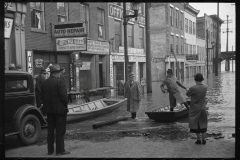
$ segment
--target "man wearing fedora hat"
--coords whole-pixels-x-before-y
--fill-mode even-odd
[[[124,85],[124,97],[127,98],[127,111],[131,112],[132,118],[135,119],[136,117],[136,113],[139,109],[141,99],[141,95],[142,91],[141,92],[141,87],[140,83],[134,80],[135,78],[135,76],[133,72],[129,73],[129,79]]]
[[[165,80],[164,80],[160,86],[161,89],[164,94],[165,92],[164,86],[166,85],[168,89],[167,89],[169,93],[170,110],[170,111],[174,111],[173,110],[176,105],[176,101],[177,102],[181,104],[184,104],[187,109],[189,110],[189,107],[184,96],[183,95],[179,87],[178,86],[182,87],[183,89],[187,90],[187,88],[181,84],[173,74],[172,69],[168,69],[167,71],[167,75]]]
[[[41,69],[40,73],[39,74],[35,79],[36,83],[35,87],[35,91],[36,99],[37,107],[40,108],[42,104],[41,95],[40,97],[41,93],[41,86],[43,82],[46,78],[46,75],[47,73],[45,69]]]
[[[58,64],[53,64],[55,65],[50,66],[50,77],[44,81],[41,87],[42,92],[41,95],[43,102],[43,112],[47,114],[48,130],[47,140],[48,154],[50,155],[54,153],[54,132],[56,129],[56,155],[59,156],[67,154],[71,154],[69,153],[71,152],[65,151],[64,142],[64,136],[66,132],[66,121],[68,110],[68,100],[66,86],[64,82],[60,79],[61,72],[62,70]]]
[[[196,133],[197,137],[197,141],[194,143],[199,144],[206,144],[206,140],[207,122],[206,100],[207,89],[208,89],[207,85],[202,84],[202,82],[204,79],[202,74],[201,73],[197,73],[194,78],[196,85],[190,87],[186,94],[187,96],[191,97],[191,101],[189,115],[189,124],[190,132],[195,133]],[[202,140],[201,142],[200,134],[200,132],[202,136]]]

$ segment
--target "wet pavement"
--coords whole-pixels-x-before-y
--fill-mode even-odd
[[[84,121],[67,124],[66,139],[70,139],[87,140],[97,142],[109,141],[125,137],[143,137],[150,141],[167,140],[175,141],[184,140],[188,138],[195,139],[195,134],[189,133],[188,123],[188,119],[183,119],[176,122],[166,123],[156,122],[149,119],[145,112],[152,109],[168,104],[168,93],[162,94],[160,87],[160,82],[153,82],[152,89],[153,87],[153,93],[144,94],[141,103],[139,111],[137,114],[138,120],[133,120],[121,121],[115,124],[110,125],[95,129],[93,129],[92,125],[98,122],[111,120],[121,116],[130,116],[130,113],[126,111],[126,103],[120,108],[112,113],[108,114],[104,116]],[[227,139],[232,138],[232,134],[235,133],[235,72],[221,72],[217,78],[214,74],[210,74],[208,80],[205,75],[203,83],[208,85],[209,87],[207,95],[209,99],[207,107],[208,111],[208,126],[207,137],[216,139],[223,138]],[[9,138],[5,140],[6,145],[6,149],[16,148],[22,146],[19,144],[17,145],[15,138]],[[46,128],[42,130],[43,131],[37,145],[46,144]],[[186,80],[183,83],[187,88],[195,84],[193,77]],[[121,96],[117,97],[121,99]]]

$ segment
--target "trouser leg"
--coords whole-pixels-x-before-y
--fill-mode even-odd
[[[202,135],[202,140],[205,140],[206,138],[206,133],[201,133]]]
[[[200,133],[196,133],[197,137],[197,140],[201,140],[201,138]]]
[[[136,112],[132,112],[131,115],[132,113],[132,118],[135,119],[136,117]]]
[[[176,105],[176,100],[172,93],[169,93],[169,99],[170,107],[170,111],[173,111],[173,109]]]
[[[47,145],[48,151],[48,153],[53,153],[54,151],[54,138],[55,122],[55,116],[51,114],[47,114],[48,130],[47,138],[47,142],[48,146]]]
[[[184,104],[187,109],[188,110],[189,110],[189,106],[187,102],[183,102],[182,104]]]
[[[58,114],[56,117],[56,154],[61,153],[65,151],[64,142],[64,136],[66,132],[66,114]]]

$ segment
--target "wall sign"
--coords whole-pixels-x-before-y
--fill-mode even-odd
[[[33,60],[32,51],[27,51],[27,72],[31,74],[34,72],[32,72],[33,70],[33,66],[32,68],[33,62]]]
[[[109,52],[109,44],[108,42],[104,42],[91,40],[87,40],[87,51],[97,54],[107,54],[108,56]]]
[[[35,59],[35,67],[40,68],[42,68],[44,65],[44,61],[41,59]]]
[[[80,70],[90,70],[90,68],[91,62],[82,62],[82,67],[81,65]]]
[[[4,33],[4,38],[10,38],[12,29],[13,21],[13,19],[8,18],[4,18],[4,26],[5,24]]]
[[[56,50],[59,51],[86,51],[87,49],[86,37],[74,37],[70,38],[57,38],[56,41]]]
[[[52,37],[64,37],[81,36],[86,35],[86,28],[85,23],[81,22],[83,23],[68,23],[64,22],[61,24],[53,24],[52,27]]]
[[[137,54],[144,55],[145,53],[144,54],[144,49],[134,48],[128,47],[128,54]],[[119,53],[124,53],[124,47],[123,46],[119,46]]]
[[[196,54],[192,55],[186,55],[186,60],[198,60],[198,55]]]

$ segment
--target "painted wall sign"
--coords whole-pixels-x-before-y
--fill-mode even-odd
[[[113,59],[112,61],[113,57],[114,56],[110,55],[110,86],[114,86],[113,81]],[[114,91],[115,90],[111,89],[111,96],[114,96]]]
[[[10,38],[12,29],[13,21],[13,19],[8,18],[4,18],[4,26],[5,24],[4,31],[4,38]]]
[[[82,67],[81,65],[80,70],[90,70],[90,68],[91,62],[82,62]]]
[[[80,89],[79,75],[79,67],[76,67],[76,88],[78,92]]]
[[[108,16],[119,20],[123,20],[123,9],[122,7],[115,4],[109,3],[108,4]],[[135,18],[130,19],[129,22],[136,23],[138,23],[145,26],[145,17],[144,17],[140,15],[139,14],[138,19],[139,20],[135,21]],[[126,15],[133,15],[134,13],[134,11],[130,10],[126,10]]]
[[[72,91],[74,89],[74,85],[73,74],[73,65],[71,62],[69,66],[70,74],[70,87]]]
[[[56,41],[56,50],[59,51],[73,51],[77,50],[82,51],[86,51],[87,48],[86,37],[73,37],[71,38],[57,38]]]
[[[144,49],[134,48],[128,47],[128,54],[135,54],[144,55],[145,53],[144,54]],[[124,53],[124,47],[123,46],[119,46],[119,53]]]
[[[108,56],[109,52],[109,44],[108,42],[104,42],[91,40],[87,40],[87,51],[97,54],[107,54]]]
[[[186,55],[186,60],[198,60],[198,55],[196,54],[192,55]]]
[[[32,72],[33,70],[33,60],[32,51],[27,51],[27,72],[31,74],[34,72]]]
[[[16,11],[16,3],[12,2],[5,2],[4,4],[5,6],[3,7],[7,7],[7,10]]]
[[[86,35],[86,27],[85,23],[81,22],[83,23],[78,22],[80,23],[68,23],[64,22],[60,24],[53,24],[52,27],[52,37],[64,37],[81,36]]]
[[[129,60],[129,62],[146,62],[146,57],[134,56],[128,56]],[[112,61],[117,62],[124,62],[125,60],[124,56],[122,55],[112,55],[111,58],[112,56]]]

